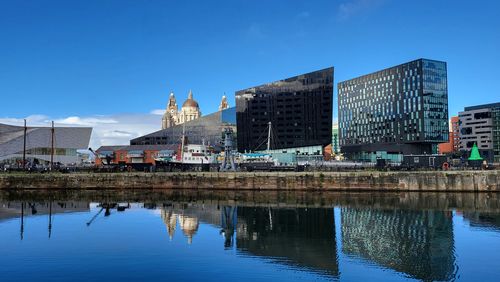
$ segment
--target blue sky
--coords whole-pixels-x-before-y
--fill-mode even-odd
[[[343,0],[317,1],[271,0],[194,1],[114,0],[57,1],[49,0],[0,0],[0,118],[12,120],[34,115],[57,119],[120,115],[124,113],[147,114],[156,109],[164,108],[170,91],[174,91],[181,103],[191,88],[204,113],[214,112],[225,91],[234,105],[234,91],[271,81],[331,66],[335,67],[335,83],[421,57],[448,61],[450,115],[468,105],[500,101],[497,67],[500,62],[500,1],[425,0],[413,1],[391,0]]]

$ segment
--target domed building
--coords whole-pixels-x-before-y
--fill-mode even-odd
[[[165,114],[163,115],[162,122],[162,129],[164,129],[200,118],[202,114],[198,103],[193,99],[193,95],[191,89],[188,94],[188,98],[183,104],[180,112],[178,111],[178,107],[174,93],[172,91],[170,94],[169,100],[167,105]]]
[[[193,99],[193,95],[191,90],[190,89],[188,96],[188,98],[184,103],[182,107],[181,112],[179,116],[179,124],[180,124],[193,120],[197,119],[201,116],[201,112],[198,103]]]

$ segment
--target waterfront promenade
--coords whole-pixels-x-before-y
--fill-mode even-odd
[[[35,174],[13,173],[0,174],[0,189],[146,189],[189,189],[212,190],[285,190],[308,191],[431,191],[454,192],[500,192],[500,170],[492,171],[432,171],[400,172],[361,171],[353,172],[257,172],[253,173],[243,172],[220,173],[212,172],[160,173],[79,173],[63,174],[59,173],[45,174]]]

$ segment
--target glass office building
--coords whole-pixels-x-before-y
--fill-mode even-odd
[[[238,140],[238,148],[239,152],[262,151],[267,150],[268,139],[270,135],[270,152],[284,152],[288,153],[322,155],[324,147],[332,143],[332,136],[333,67],[250,88],[236,92],[236,109]],[[271,123],[271,134],[269,134],[269,123]]]
[[[338,90],[339,124],[340,128],[339,136],[341,150],[348,159],[373,162],[378,158],[383,158],[395,162],[401,161],[402,155],[417,154],[432,154],[437,153],[437,144],[449,141],[447,73],[447,66],[445,62],[424,59],[420,59],[339,83]]]

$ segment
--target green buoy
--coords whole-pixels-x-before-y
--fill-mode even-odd
[[[484,159],[481,157],[476,143],[474,143],[473,148],[472,146],[470,157],[467,159],[470,161],[480,161]]]

